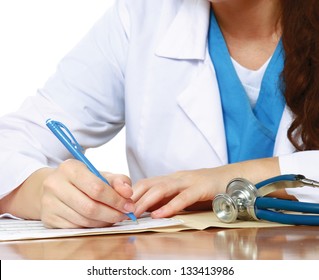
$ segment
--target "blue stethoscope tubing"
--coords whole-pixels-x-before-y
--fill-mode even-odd
[[[276,190],[308,186],[319,188],[319,182],[307,178],[302,175],[290,174],[273,177],[263,181],[255,185],[243,178],[235,178],[229,183],[226,189],[226,194],[221,194],[216,196],[213,201],[213,210],[221,222],[229,223],[233,222],[237,219],[248,220],[264,220],[283,224],[304,225],[319,226],[319,203],[309,203],[282,199],[266,196]],[[288,211],[288,213],[283,213],[283,211]]]
[[[319,214],[319,204],[313,203],[308,203],[293,201],[287,201],[282,199],[278,199],[263,197],[259,197],[261,198],[256,198],[255,205],[255,214],[258,219],[270,221],[279,223],[283,224],[306,225],[313,225],[311,226],[319,225],[319,216],[314,215],[294,214],[286,214],[278,212],[278,210],[283,211],[291,211],[298,212],[315,214]],[[268,210],[273,209],[275,210]]]
[[[287,214],[276,212],[270,210],[266,210],[256,209],[255,213],[258,218],[262,220],[279,223],[282,224],[299,225],[310,226],[319,226],[319,217],[317,216],[305,215],[298,214],[300,215],[294,214]]]
[[[286,200],[267,197],[257,197],[254,204],[255,214],[258,219],[270,221],[279,223],[283,224],[306,225],[310,225],[314,226],[319,225],[319,216],[314,215],[294,214],[285,214],[277,211],[289,211],[307,213],[315,214],[319,214],[319,203],[307,203],[303,202]],[[296,181],[302,175],[287,174],[289,175],[283,175],[271,178],[255,185],[256,188],[259,189],[267,185],[282,181]]]

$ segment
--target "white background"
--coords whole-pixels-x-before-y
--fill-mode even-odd
[[[0,0],[0,93],[1,97],[0,108],[0,116],[17,110],[26,96],[34,95],[37,91],[55,71],[57,65],[60,60],[88,31],[92,26],[114,2],[114,0]],[[125,134],[124,130],[109,143],[99,148],[88,151],[87,156],[98,169],[118,173],[128,174],[125,152]]]

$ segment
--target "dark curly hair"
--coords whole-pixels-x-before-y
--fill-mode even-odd
[[[284,92],[287,105],[291,110],[294,116],[294,119],[288,131],[288,138],[298,151],[319,149],[319,0],[281,0],[282,10],[281,24],[282,28],[282,39],[286,57],[282,76],[285,87]]]

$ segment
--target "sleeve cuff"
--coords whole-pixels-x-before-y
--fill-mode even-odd
[[[303,175],[308,178],[314,180],[319,181],[319,174],[318,170],[319,162],[319,151],[305,151],[303,152],[297,152],[292,154],[281,156],[280,155],[279,160],[280,170],[281,174],[299,174]],[[319,189],[311,187],[303,187],[299,188],[294,188],[286,189],[287,193],[296,197],[299,201],[311,203],[319,203]]]

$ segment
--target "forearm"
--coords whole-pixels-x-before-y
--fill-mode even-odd
[[[272,157],[274,158],[266,158],[246,161],[229,165],[230,168],[235,170],[234,173],[238,173],[238,177],[244,178],[255,184],[268,178],[280,175],[280,172],[279,161],[277,157]]]
[[[18,217],[26,219],[33,219],[37,220],[40,219],[41,204],[41,200],[43,188],[43,182],[48,175],[52,173],[53,169],[47,168],[43,168],[38,170],[32,174],[17,188],[9,194],[0,200],[0,213],[9,213]]]
[[[279,163],[279,159],[276,157],[271,158],[266,158],[253,160],[232,164],[226,166],[220,167],[221,171],[224,175],[222,177],[224,188],[221,192],[224,192],[229,181],[237,177],[244,178],[248,180],[254,184],[256,184],[262,181],[281,174]],[[285,199],[289,199],[293,200],[297,199],[294,196],[288,195],[285,190],[278,190],[268,195],[270,196]]]

